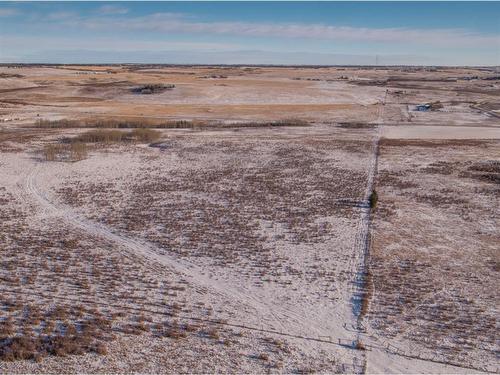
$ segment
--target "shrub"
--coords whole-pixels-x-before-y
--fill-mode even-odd
[[[132,92],[138,94],[149,94],[160,93],[168,90],[172,90],[176,86],[173,84],[147,84],[131,89]]]
[[[199,328],[198,326],[191,324],[186,323],[184,326],[184,330],[187,332],[194,332],[198,330]]]
[[[38,338],[22,336],[17,336],[4,343],[0,348],[0,360],[10,361],[19,360],[23,360],[34,359],[36,354],[40,349],[41,343]]]
[[[370,195],[369,200],[370,208],[373,209],[376,207],[378,200],[378,196],[376,190],[373,190],[371,194]]]
[[[268,361],[269,359],[269,355],[266,353],[260,353],[257,357],[257,359],[264,361]]]
[[[212,339],[217,340],[220,338],[220,335],[216,328],[210,328],[206,333],[208,337]]]
[[[441,109],[443,108],[443,104],[439,101],[435,101],[435,102],[430,103],[430,107],[432,111],[436,110]]]
[[[79,142],[92,143],[96,143],[101,142],[105,143],[118,142],[124,141],[127,133],[117,130],[92,130],[87,132],[83,133],[72,139],[72,142],[79,143]]]
[[[361,341],[357,340],[355,344],[355,349],[358,350],[366,350],[366,347],[364,345]]]
[[[108,352],[107,347],[102,343],[97,343],[94,348],[94,350],[97,354],[102,355],[106,355]]]
[[[167,337],[174,339],[179,339],[188,337],[187,336],[187,334],[177,328],[169,328],[164,332],[164,336]]]
[[[15,333],[15,331],[12,318],[10,317],[0,323],[0,336],[9,336]]]

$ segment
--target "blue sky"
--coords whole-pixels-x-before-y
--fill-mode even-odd
[[[494,2],[54,2],[0,2],[0,62],[98,63],[103,62],[175,63],[350,64],[388,64],[443,65],[500,65],[500,2]]]

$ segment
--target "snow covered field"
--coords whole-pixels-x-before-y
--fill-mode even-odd
[[[469,106],[471,98],[494,101],[495,94],[464,92],[460,104],[446,99],[444,88],[408,88],[404,95],[379,83],[391,70],[282,69],[266,68],[223,70],[228,79],[207,79],[204,68],[160,68],[143,72],[114,67],[116,74],[98,73],[94,81],[72,69],[35,67],[16,69],[22,78],[3,78],[0,113],[6,121],[0,123],[0,291],[0,371],[4,373],[89,372],[248,372],[436,373],[498,371],[496,329],[499,225],[498,177],[500,128],[494,118]],[[73,140],[91,129],[35,126],[36,119],[88,119],[94,112],[107,119],[138,118],[235,121],[266,121],[295,118],[309,121],[301,126],[197,127],[182,129],[155,129],[155,141],[87,142],[79,158],[68,157]],[[147,79],[177,84],[172,94],[132,96],[128,89]],[[416,115],[408,112],[408,102],[425,96],[444,102],[444,109]],[[67,154],[49,161],[48,146]],[[370,207],[372,190],[377,192],[378,202]],[[130,135],[127,129],[112,129]]]

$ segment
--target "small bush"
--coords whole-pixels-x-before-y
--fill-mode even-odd
[[[269,359],[269,355],[266,353],[260,353],[257,357],[257,359],[264,361],[268,361]]]
[[[14,334],[16,332],[15,331],[12,318],[10,317],[5,320],[1,322],[0,323],[0,336],[9,336]]]
[[[435,101],[435,102],[430,103],[430,107],[432,111],[438,110],[443,108],[443,104],[439,101]]]
[[[196,325],[190,324],[186,323],[183,328],[187,332],[195,332],[200,328]]]
[[[17,336],[13,338],[8,340],[6,344],[5,344],[0,347],[0,360],[9,361],[34,359],[36,354],[40,351],[41,343],[39,339],[37,338],[22,336]]]
[[[165,91],[174,89],[176,85],[172,84],[147,84],[131,89],[132,92],[138,94],[151,94],[160,93]]]
[[[118,130],[92,130],[79,135],[70,141],[77,143],[81,142],[88,143],[102,143],[121,142],[126,139],[126,133]]]
[[[369,200],[370,208],[373,209],[376,207],[378,200],[378,195],[376,191],[377,190],[373,190],[371,194],[370,195]]]
[[[362,351],[366,350],[366,347],[364,345],[361,341],[357,340],[355,345],[355,349],[358,350],[364,350]]]
[[[187,336],[187,334],[177,328],[170,328],[165,331],[163,335],[166,337],[172,338],[173,339],[177,339],[186,338]]]
[[[212,339],[216,340],[220,339],[220,335],[216,328],[211,328],[206,332],[207,336],[208,337]]]
[[[107,347],[102,343],[97,343],[94,348],[94,350],[97,354],[102,355],[106,355],[108,352]]]

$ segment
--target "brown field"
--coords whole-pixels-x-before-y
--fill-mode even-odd
[[[126,372],[185,373],[333,373],[445,373],[498,372],[498,290],[500,228],[500,124],[498,116],[500,84],[493,70],[466,68],[417,69],[413,68],[131,66],[0,66],[0,373],[122,373]],[[418,112],[416,104],[434,103],[434,110]]]

